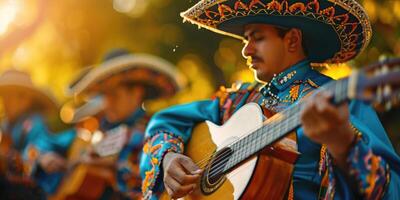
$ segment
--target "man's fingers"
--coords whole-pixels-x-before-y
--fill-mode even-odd
[[[188,171],[190,173],[194,175],[196,174],[200,174],[202,171],[190,158],[185,156],[186,157],[181,157],[179,161],[180,161],[180,163],[184,169]]]
[[[199,180],[200,176],[199,174],[191,175],[193,174],[187,174],[185,170],[180,167],[177,168],[173,170],[170,170],[169,175],[172,177],[181,184],[184,185],[196,183]]]
[[[164,182],[165,185],[168,193],[169,193],[172,198],[179,198],[185,196],[189,193],[193,191],[196,185],[195,184],[183,185],[182,185],[174,179],[172,178],[166,178]]]
[[[173,192],[171,188],[170,190],[170,188],[166,182],[165,181],[164,186],[168,194],[171,196],[173,195]]]
[[[330,101],[331,96],[327,95],[321,95],[314,100],[316,100],[315,104],[317,109],[317,112],[319,116],[326,119],[326,121],[330,121],[334,123],[339,123],[342,121],[347,120],[349,114],[347,103],[337,106],[333,105]]]
[[[317,109],[316,106],[315,99],[310,98],[305,104],[304,107],[301,112],[301,119],[303,122],[307,122],[312,118],[314,118],[314,113],[315,113]]]

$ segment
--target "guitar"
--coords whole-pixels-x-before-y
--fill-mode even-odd
[[[221,127],[208,121],[201,123],[195,127],[190,140],[185,149],[185,155],[189,156],[193,161],[203,169],[198,189],[184,198],[197,200],[216,199],[283,199],[287,193],[297,152],[292,143],[287,141],[286,136],[297,128],[301,126],[300,113],[306,102],[307,98],[290,106],[286,109],[265,120],[263,113],[258,104],[250,103],[243,106]],[[360,71],[356,71],[349,77],[328,83],[319,88],[314,92],[327,91],[332,92],[333,96],[332,102],[336,104],[353,99],[359,99],[373,104],[380,108],[389,109],[400,101],[400,57],[371,65]],[[160,199],[170,199],[165,191]]]
[[[104,134],[96,130],[92,135],[86,130],[79,131],[78,135],[71,147],[68,159],[69,166],[67,172],[62,181],[55,194],[50,197],[50,199],[59,200],[67,199],[70,200],[76,199],[85,200],[94,200],[100,198],[105,188],[114,184],[115,174],[114,170],[108,167],[80,163],[82,156],[90,156],[88,155],[83,155],[88,153],[88,149],[92,149],[96,156],[109,159],[114,160],[125,144],[126,138],[128,135],[128,126],[121,125],[111,130]]]

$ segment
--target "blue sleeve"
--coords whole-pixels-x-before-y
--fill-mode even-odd
[[[143,151],[144,151],[140,164],[140,171],[143,181],[142,190],[146,199],[150,199],[154,198],[155,193],[161,191],[162,187],[161,178],[162,180],[161,160],[166,153],[171,151],[181,153],[184,151],[184,145],[189,140],[193,126],[197,123],[207,120],[217,124],[219,124],[219,99],[211,100],[200,101],[188,104],[180,105],[168,108],[155,114],[150,121],[147,127],[145,135],[146,140]]]
[[[36,141],[35,145],[38,149],[41,155],[48,152],[54,152],[59,154],[63,156],[66,156],[67,151],[72,143],[76,135],[75,129],[71,129],[58,133],[48,133],[42,136],[42,138],[38,140],[40,141]],[[33,174],[34,178],[37,183],[45,192],[49,194],[53,194],[57,189],[64,175],[64,172],[48,173],[43,170],[37,163],[36,169],[34,169]]]
[[[54,133],[47,135],[46,140],[45,142],[48,143],[47,147],[49,148],[44,150],[48,151],[53,151],[63,155],[65,155],[67,150],[68,150],[74,140],[76,136],[76,129],[70,129],[62,132],[56,133]]]
[[[336,169],[335,166],[330,167],[329,183],[336,186],[335,196],[339,199],[344,199],[351,194],[355,195],[363,199],[400,199],[400,159],[394,150],[387,135],[374,110],[363,102],[353,101],[350,105],[350,120],[355,130],[359,136],[349,153],[347,160],[349,167],[348,177],[343,176],[339,169]],[[346,181],[351,180],[349,185]]]
[[[67,150],[73,141],[76,135],[76,130],[74,129],[67,130],[59,133],[51,133],[48,129],[41,116],[37,115],[30,118],[30,122],[31,126],[28,129],[28,139],[27,146],[33,146],[40,152],[44,152],[53,151],[62,154]]]
[[[30,175],[34,178],[36,182],[45,192],[50,193],[54,192],[58,184],[61,179],[62,175],[61,173],[48,174],[43,171],[38,164],[38,160],[41,154],[51,151],[56,152],[60,154],[64,154],[75,137],[75,130],[70,130],[66,131],[59,134],[52,134],[48,129],[41,116],[35,115],[28,119],[23,122],[22,126],[27,135],[27,143],[25,148],[23,149],[22,156],[24,160],[24,165],[26,168],[26,173]]]

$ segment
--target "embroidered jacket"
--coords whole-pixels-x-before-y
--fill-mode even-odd
[[[13,147],[15,149],[20,153],[23,160],[24,174],[28,176],[32,176],[33,180],[47,193],[52,193],[58,184],[59,181],[62,177],[62,173],[47,174],[38,164],[38,159],[41,154],[51,151],[57,152],[61,155],[65,155],[67,149],[75,137],[75,130],[69,130],[58,133],[51,133],[48,129],[41,115],[35,114],[28,114],[20,117],[15,123],[11,124],[4,122],[2,130],[11,136]]]
[[[113,130],[121,126],[128,126],[128,138],[124,146],[118,155],[117,164],[117,173],[116,171],[117,187],[118,191],[121,192],[128,197],[132,199],[138,199],[141,195],[141,179],[139,171],[139,163],[142,152],[145,128],[148,122],[150,117],[146,115],[145,111],[141,108],[138,108],[135,112],[130,115],[127,119],[121,122],[115,123],[110,123],[105,119],[103,119],[100,129],[106,133],[111,130]]]
[[[305,136],[301,127],[296,130],[298,150],[301,154],[295,164],[293,176],[294,199],[354,199],[358,198],[369,199],[400,199],[400,193],[396,188],[400,188],[400,159],[394,151],[390,142],[375,112],[368,105],[358,101],[351,101],[349,107],[351,115],[350,120],[354,128],[355,134],[359,134],[359,138],[355,143],[347,159],[350,166],[349,182],[346,177],[332,161],[325,147],[313,142]],[[197,123],[207,120],[217,124],[223,124],[235,111],[248,102],[256,102],[263,107],[273,111],[278,112],[295,103],[311,91],[326,83],[331,79],[311,69],[309,62],[304,61],[291,67],[273,78],[271,82],[264,86],[257,84],[247,84],[237,85],[229,89],[221,88],[214,99],[195,102],[168,108],[155,114],[151,120],[146,130],[146,142],[144,146],[144,153],[140,164],[143,181],[142,189],[145,199],[157,199],[157,195],[163,190],[161,161],[167,152],[174,152],[183,153],[185,145],[190,137],[193,126]]]

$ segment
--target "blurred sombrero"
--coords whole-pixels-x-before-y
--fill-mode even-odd
[[[30,95],[33,97],[36,104],[40,104],[37,106],[40,106],[39,111],[49,114],[54,114],[58,109],[58,105],[56,100],[50,91],[42,88],[36,87],[33,83],[30,76],[27,73],[15,70],[9,70],[4,72],[4,73],[0,75],[0,95],[6,95],[10,93],[14,92],[18,90]]]
[[[72,96],[74,93],[74,87],[93,69],[93,66],[89,66],[85,67],[78,72],[70,83],[67,87],[65,92],[67,96]]]
[[[115,85],[122,82],[133,83],[138,83],[144,85],[148,91],[146,96],[150,99],[161,97],[166,97],[171,96],[177,92],[183,85],[182,77],[171,63],[161,58],[152,55],[144,54],[130,54],[126,51],[122,50],[118,50],[110,53],[106,56],[103,63],[98,66],[94,67],[87,73],[80,80],[70,87],[70,92],[76,95],[84,93],[95,94],[99,92],[106,85]]]
[[[367,15],[361,5],[354,0],[246,0],[202,0],[181,14],[183,18],[197,25],[218,33],[234,37],[239,39],[243,39],[244,25],[251,23],[263,23],[283,27],[298,28],[302,30],[303,34],[305,47],[308,54],[308,58],[314,63],[340,63],[345,62],[353,58],[366,48],[372,36],[372,29]]]

